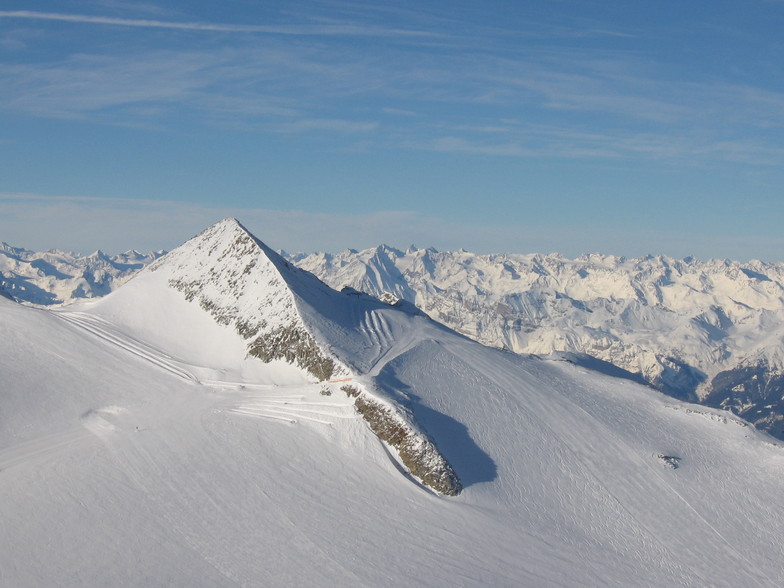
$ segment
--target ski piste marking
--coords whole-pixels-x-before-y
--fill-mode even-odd
[[[331,426],[338,420],[348,420],[358,418],[351,402],[341,403],[326,399],[322,401],[317,397],[309,398],[305,395],[289,396],[255,394],[242,397],[225,410],[231,413],[249,416],[291,421],[292,423],[303,420]],[[307,386],[315,390],[316,385]]]
[[[226,412],[248,416],[252,416],[261,418],[265,418],[287,422],[291,424],[296,424],[297,421],[289,417],[278,416],[251,412],[238,409],[230,409]]]

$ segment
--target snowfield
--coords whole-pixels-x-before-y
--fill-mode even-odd
[[[108,296],[53,311],[26,307],[0,296],[0,369],[3,375],[0,418],[0,585],[264,586],[781,586],[784,582],[783,447],[728,412],[683,403],[625,379],[614,378],[561,358],[545,360],[487,348],[436,323],[406,305],[392,306],[356,292],[336,292],[273,253],[229,218],[165,256]],[[360,397],[389,409],[409,434],[431,443],[460,479],[462,491],[453,497],[435,491],[405,467],[397,447],[380,439],[344,387],[354,386]],[[321,379],[311,372],[313,356],[332,362],[332,375]]]

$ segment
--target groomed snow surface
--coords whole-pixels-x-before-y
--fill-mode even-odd
[[[465,488],[457,498],[437,495],[412,479],[357,413],[338,382],[320,382],[284,360],[266,364],[246,356],[246,342],[232,324],[219,324],[207,310],[167,284],[175,268],[164,259],[103,299],[56,311],[29,308],[0,297],[0,395],[0,585],[7,586],[486,586],[782,586],[784,518],[779,502],[784,492],[784,449],[731,414],[679,402],[631,382],[603,375],[568,362],[523,357],[481,346],[423,317],[366,298],[333,292],[286,266],[268,250],[260,249],[259,267],[278,270],[280,279],[254,282],[261,274],[251,270],[239,304],[285,286],[295,302],[296,314],[324,350],[349,370],[351,382],[408,411],[451,463]],[[229,259],[224,258],[198,270],[214,276]],[[234,235],[243,229],[232,220],[215,226]]]

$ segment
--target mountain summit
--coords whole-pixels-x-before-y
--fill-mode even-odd
[[[253,236],[236,219],[228,218],[215,224],[145,269],[132,287],[97,305],[99,313],[103,306],[126,309],[134,303],[131,299],[154,300],[164,286],[178,291],[191,306],[197,305],[219,325],[235,332],[245,345],[244,361],[254,358],[268,364],[290,364],[302,370],[312,380],[328,384],[341,384],[342,392],[352,398],[357,410],[381,439],[391,445],[407,470],[428,487],[447,495],[458,495],[462,486],[452,467],[439,452],[433,439],[417,424],[415,415],[397,398],[385,393],[384,388],[369,380],[359,381],[369,372],[377,357],[388,354],[392,347],[377,326],[387,324],[384,316],[394,316],[399,328],[409,330],[424,319],[355,292],[336,292],[311,274],[294,266]],[[165,319],[167,332],[183,332],[187,313],[170,312]],[[158,320],[145,331],[148,338],[163,325]],[[147,291],[140,296],[137,286],[150,282]]]
[[[485,347],[427,318],[404,303],[388,304],[352,289],[338,292],[276,255],[232,219],[221,221],[162,258],[106,297],[55,310],[26,307],[0,298],[0,368],[3,378],[0,424],[0,526],[15,532],[0,539],[0,573],[8,585],[174,585],[509,586],[642,585],[780,586],[784,581],[780,542],[784,529],[784,513],[775,507],[784,491],[783,448],[726,411],[683,403],[638,384],[579,366],[570,355],[546,360]]]

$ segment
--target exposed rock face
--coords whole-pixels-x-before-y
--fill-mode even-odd
[[[462,485],[452,467],[438,450],[435,444],[426,434],[417,431],[398,413],[354,386],[344,386],[340,388],[349,396],[354,398],[355,408],[367,422],[374,433],[381,439],[396,449],[401,460],[411,474],[421,480],[423,484],[444,495],[457,496],[462,490]]]
[[[276,359],[281,359],[297,365],[308,372],[320,381],[328,380],[334,375],[336,366],[334,360],[324,355],[318,347],[313,338],[305,329],[295,323],[255,336],[249,347],[248,354],[267,363]]]

